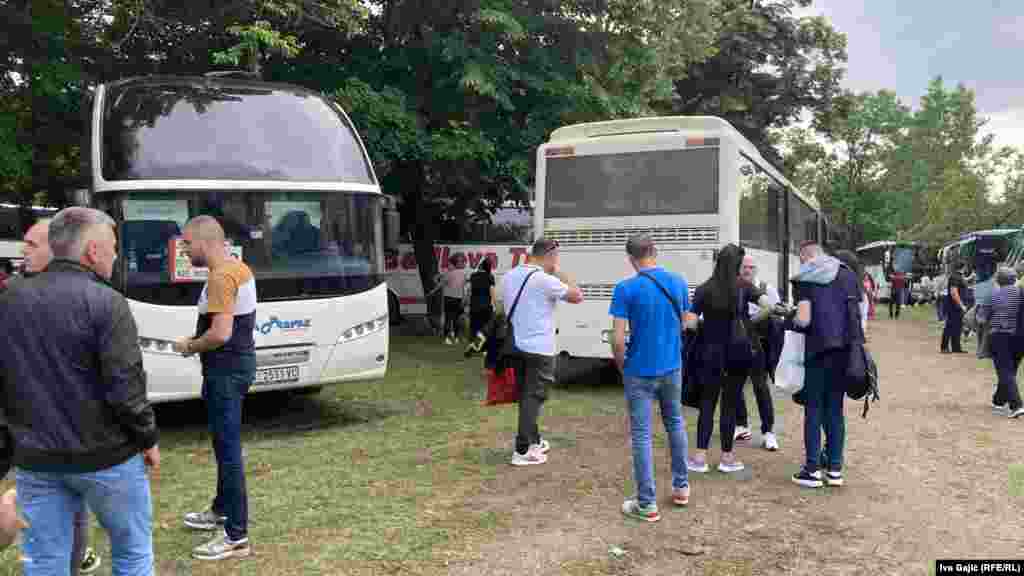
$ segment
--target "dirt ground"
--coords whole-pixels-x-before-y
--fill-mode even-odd
[[[542,430],[553,446],[547,465],[510,470],[484,487],[465,508],[476,513],[494,512],[508,521],[496,540],[452,557],[449,574],[498,575],[858,574],[930,574],[936,558],[1022,558],[1024,552],[1024,421],[993,416],[989,402],[995,375],[990,361],[980,361],[972,354],[938,355],[941,327],[921,308],[898,321],[880,319],[872,323],[870,347],[880,365],[882,400],[873,405],[867,419],[860,418],[861,403],[847,402],[847,443],[844,488],[804,489],[789,481],[803,459],[802,410],[789,399],[776,397],[777,426],[782,449],[774,454],[755,447],[759,437],[756,404],[747,399],[755,438],[737,449],[749,472],[732,477],[721,473],[691,474],[692,498],[687,509],[673,509],[669,499],[668,455],[661,430],[656,441],[656,474],[663,519],[653,525],[624,518],[619,511],[623,497],[633,491],[627,422],[623,405],[598,416],[576,419],[541,418]],[[692,451],[696,411],[686,409]],[[713,468],[718,458],[717,426],[709,458]]]

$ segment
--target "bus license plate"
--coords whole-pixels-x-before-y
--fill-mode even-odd
[[[296,382],[299,380],[299,366],[285,366],[283,367],[276,367],[259,369],[255,372],[254,385],[263,385]]]

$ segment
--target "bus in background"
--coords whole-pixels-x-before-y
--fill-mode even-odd
[[[24,207],[12,204],[0,204],[0,272],[10,274],[20,270],[23,257],[23,238],[29,227],[41,218],[51,217],[57,212],[56,208],[37,206]]]
[[[882,301],[888,301],[892,294],[891,284],[889,280],[893,273],[899,272],[905,274],[909,286],[924,276],[926,269],[923,246],[915,242],[905,241],[877,241],[857,248],[856,253],[866,272],[871,275],[878,289],[878,298]],[[932,295],[919,289],[911,288],[911,296],[913,300],[928,300]]]
[[[532,240],[532,208],[521,208],[510,205],[498,209],[489,222],[473,224],[456,231],[442,229],[442,238],[434,244],[434,256],[438,273],[448,271],[450,257],[463,256],[459,259],[468,277],[477,268],[482,260],[490,259],[498,286],[496,292],[500,300],[501,290],[501,280],[505,272],[524,260]],[[387,255],[385,260],[388,286],[398,301],[397,305],[402,316],[423,316],[427,314],[427,307],[418,265],[413,245],[402,243],[396,253]]]
[[[954,269],[962,272],[969,287],[969,301],[973,302],[973,295],[977,285],[991,283],[999,263],[1015,264],[1021,256],[1022,230],[1017,228],[1006,228],[976,231],[963,234],[959,239],[946,245],[938,254],[943,273],[947,275]]]
[[[692,289],[710,277],[716,252],[726,243],[741,243],[757,262],[760,279],[775,285],[784,299],[788,297],[789,277],[799,269],[799,244],[809,240],[820,241],[831,236],[814,200],[802,195],[758,153],[751,143],[723,119],[712,117],[654,117],[574,125],[556,129],[537,152],[534,233],[560,242],[562,269],[574,276],[586,298],[581,305],[558,307],[556,326],[559,377],[565,377],[569,357],[611,359],[609,340],[611,322],[607,313],[615,284],[634,273],[625,257],[624,244],[631,235],[642,232],[649,234],[659,247],[659,264],[684,276]]]
[[[193,267],[180,239],[188,219],[203,214],[217,217],[226,232],[226,250],[253,269],[259,298],[255,332],[257,371],[252,391],[295,389],[317,390],[326,384],[384,377],[388,364],[388,300],[384,274],[384,249],[398,246],[397,215],[389,198],[383,195],[364,146],[344,110],[323,96],[299,87],[215,74],[200,77],[143,77],[99,85],[89,97],[90,120],[82,155],[91,185],[76,201],[107,211],[118,224],[119,256],[112,284],[127,296],[138,327],[151,400],[158,402],[200,397],[202,379],[198,360],[172,353],[171,342],[195,332],[196,305],[208,271]]]

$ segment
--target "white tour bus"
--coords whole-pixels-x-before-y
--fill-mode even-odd
[[[832,235],[814,200],[800,195],[758,152],[752,144],[724,120],[713,117],[654,117],[573,125],[557,129],[537,151],[535,233],[560,242],[561,267],[576,279],[586,298],[582,304],[557,308],[557,350],[562,361],[570,357],[611,358],[609,306],[615,283],[634,274],[627,261],[624,248],[626,240],[635,233],[646,232],[657,242],[659,265],[683,275],[692,290],[711,276],[715,252],[727,243],[740,243],[757,261],[760,279],[788,293],[790,276],[799,268],[798,247],[804,240],[829,240]],[[568,362],[559,361],[560,378],[566,374]]]
[[[504,273],[524,261],[532,239],[532,209],[510,205],[501,208],[493,215],[490,222],[470,227],[459,242],[438,242],[434,244],[434,257],[437,270],[442,273],[449,271],[449,258],[460,256],[464,271],[468,278],[484,259],[490,259],[498,286],[495,294],[501,299],[501,284]],[[413,244],[400,244],[397,253],[389,254],[385,259],[388,285],[398,303],[392,309],[398,308],[402,316],[423,316],[428,312],[418,265]]]
[[[172,352],[171,342],[195,332],[197,303],[207,270],[193,267],[181,244],[182,227],[189,218],[205,213],[217,217],[226,230],[227,250],[253,268],[259,300],[256,315],[257,374],[252,390],[317,389],[326,384],[384,377],[387,368],[389,335],[387,286],[384,281],[384,248],[398,246],[397,214],[381,190],[365,149],[350,119],[334,102],[302,88],[213,74],[202,77],[143,77],[98,86],[90,97],[91,119],[83,153],[91,183],[76,202],[95,206],[111,214],[118,224],[119,258],[112,283],[128,297],[138,327],[151,400],[158,402],[200,397],[202,375],[197,357],[185,358]]]

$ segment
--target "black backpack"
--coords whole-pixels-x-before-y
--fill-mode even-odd
[[[864,338],[857,295],[847,293],[847,330],[849,345],[849,359],[846,372],[846,395],[853,400],[864,400],[864,407],[861,418],[866,418],[869,407],[869,401],[879,401],[878,372],[877,365],[864,343]]]

